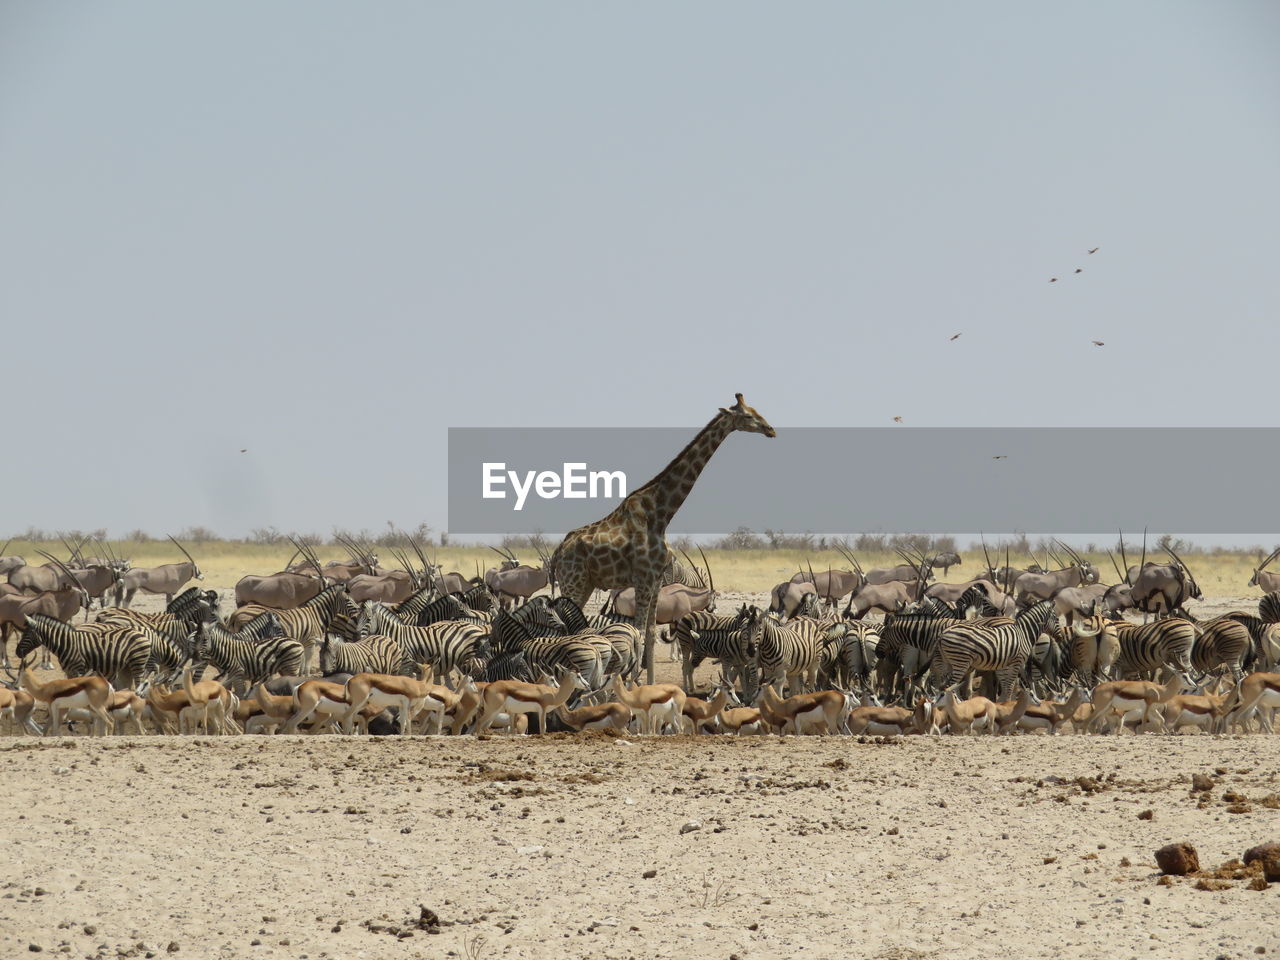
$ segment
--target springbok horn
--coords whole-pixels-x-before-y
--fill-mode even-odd
[[[0,556],[3,556],[5,551],[12,541],[11,537],[10,539],[6,541],[3,547],[0,547]]]
[[[172,541],[194,566],[198,566],[189,552],[171,535],[167,535],[170,540]]]

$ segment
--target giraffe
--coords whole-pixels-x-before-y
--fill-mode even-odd
[[[665,535],[669,523],[691,491],[699,475],[723,440],[733,431],[757,432],[771,438],[777,436],[774,429],[757,411],[746,405],[740,392],[733,407],[721,409],[702,431],[653,479],[627,496],[609,516],[569,532],[553,554],[551,563],[554,581],[559,583],[561,592],[583,608],[594,589],[636,588],[636,624],[644,634],[644,656],[649,684],[654,682],[653,655],[656,603],[662,576],[671,558]]]

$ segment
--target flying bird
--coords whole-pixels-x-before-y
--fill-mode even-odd
[[[1057,282],[1058,278],[1054,277],[1047,282],[1052,283]]]
[[[1006,459],[1008,455],[996,455],[991,458],[994,460]]]
[[[957,333],[955,334],[949,338],[950,341],[954,341],[959,338],[962,334],[963,333]]]
[[[902,423],[904,419],[900,416],[895,416],[892,418],[894,422],[898,423]]]
[[[242,453],[243,453],[247,452],[247,448],[243,448],[239,451]]]
[[[1095,248],[1090,249],[1086,252],[1091,255],[1096,253],[1100,248],[1099,247],[1095,247]]]
[[[1076,268],[1075,273],[1078,274],[1083,272],[1083,268]]]
[[[1096,340],[1092,340],[1093,345],[1100,347],[1104,345],[1105,341]]]

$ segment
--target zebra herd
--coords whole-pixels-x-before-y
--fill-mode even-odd
[[[481,581],[444,595],[429,585],[396,604],[377,600],[354,601],[344,584],[331,584],[293,610],[244,603],[223,620],[216,591],[188,588],[156,615],[127,608],[106,608],[93,623],[74,625],[37,613],[28,617],[15,651],[23,666],[39,648],[56,657],[67,678],[98,676],[110,681],[115,717],[141,716],[161,731],[168,729],[162,706],[217,673],[217,689],[227,690],[225,729],[246,728],[271,710],[263,698],[293,697],[310,680],[329,684],[322,696],[338,701],[352,676],[415,677],[424,666],[438,682],[441,720],[453,710],[451,729],[468,729],[455,715],[466,689],[480,696],[489,683],[523,684],[543,699],[568,677],[577,685],[558,703],[555,724],[573,727],[580,708],[611,704],[611,724],[630,705],[609,698],[620,679],[633,703],[679,688],[686,718],[667,729],[701,732],[806,728],[798,721],[771,722],[824,691],[839,693],[845,705],[836,728],[851,731],[850,718],[877,717],[862,729],[908,732],[947,727],[937,706],[987,702],[1034,718],[1076,696],[1081,705],[1094,692],[1115,683],[1166,683],[1169,694],[1152,705],[1187,696],[1207,698],[1220,719],[1237,702],[1245,673],[1268,677],[1276,664],[1280,593],[1264,596],[1257,616],[1235,612],[1201,623],[1181,609],[1145,625],[1102,614],[1062,616],[1053,599],[1026,598],[1015,611],[993,605],[989,588],[966,588],[952,604],[935,595],[873,621],[849,606],[842,614],[811,591],[790,612],[744,604],[726,616],[709,609],[688,613],[672,623],[669,639],[681,663],[684,683],[637,686],[642,665],[640,633],[630,619],[613,611],[589,616],[567,597],[542,596],[505,610],[490,587]],[[695,670],[710,661],[721,673],[712,697],[695,698]],[[19,697],[25,673],[10,670],[5,646],[6,688]],[[966,695],[975,679],[981,688],[977,698]],[[377,730],[377,714],[364,718]]]

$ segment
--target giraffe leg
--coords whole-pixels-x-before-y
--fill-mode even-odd
[[[648,684],[654,683],[654,655],[656,608],[658,589],[656,583],[636,584],[636,602],[637,626],[641,626],[644,641],[643,659]]]

